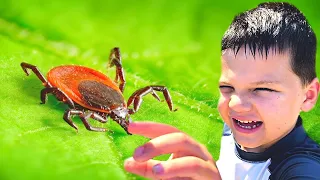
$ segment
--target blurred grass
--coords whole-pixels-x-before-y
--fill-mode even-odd
[[[18,64],[23,61],[36,65],[44,74],[52,67],[63,64],[75,64],[84,65],[105,72],[108,54],[112,47],[119,46],[123,57],[123,63],[127,79],[127,87],[124,94],[127,99],[135,89],[152,84],[162,84],[167,86],[171,92],[175,106],[179,108],[178,112],[170,113],[164,103],[159,103],[151,97],[146,97],[140,111],[133,116],[133,120],[151,120],[171,124],[186,132],[207,146],[216,160],[219,152],[222,122],[216,109],[218,94],[217,84],[220,71],[220,40],[235,14],[255,6],[261,1],[253,0],[244,2],[236,1],[197,1],[131,1],[127,0],[109,1],[90,1],[78,0],[64,1],[60,0],[52,1],[0,1],[0,100],[0,155],[0,179],[90,179],[142,179],[124,171],[122,166],[124,159],[131,156],[136,147],[147,141],[144,137],[127,136],[117,124],[111,121],[104,125],[92,122],[96,126],[104,126],[114,131],[114,133],[97,133],[86,131],[79,119],[75,117],[75,122],[80,129],[78,134],[62,120],[62,116],[66,106],[59,103],[51,96],[47,105],[39,105],[39,93],[42,88],[40,81],[33,74],[27,78]],[[315,0],[301,1],[291,1],[304,13],[319,37],[320,31],[320,21],[319,2]],[[320,142],[319,124],[320,109],[318,103],[316,108],[308,114],[304,113],[305,125],[310,136]],[[107,74],[113,78],[114,69],[108,69]],[[317,62],[317,72],[320,73],[320,66]],[[318,63],[320,55],[318,50]]]

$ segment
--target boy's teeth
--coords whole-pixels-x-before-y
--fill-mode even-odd
[[[251,123],[256,121],[240,121],[241,123]],[[238,120],[239,121],[239,120]]]
[[[256,121],[240,121],[236,119],[234,120],[236,120],[238,125],[242,128],[247,129],[254,129],[260,126],[262,123],[260,123]]]

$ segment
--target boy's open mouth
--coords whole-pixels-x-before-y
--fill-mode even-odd
[[[239,126],[238,127],[245,129],[252,130],[250,129],[254,129],[260,126],[263,123],[260,121],[241,121],[234,118],[232,118],[235,124]]]

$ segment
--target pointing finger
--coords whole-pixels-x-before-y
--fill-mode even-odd
[[[134,156],[133,156],[135,160],[140,162],[148,160],[160,155],[173,153],[175,158],[183,156],[194,156],[204,160],[205,161],[213,161],[211,155],[205,147],[205,146],[197,142],[187,135],[180,132],[175,133],[167,134],[153,139],[148,142],[142,146],[138,147],[135,151]]]
[[[148,178],[155,179],[189,179],[187,178],[196,179],[204,179],[202,180],[211,179],[221,179],[215,164],[208,162],[202,160],[198,158],[189,156],[190,157],[184,157],[168,161],[164,161],[150,160],[143,162],[136,162],[133,158],[129,158],[125,163],[125,169],[129,172]]]
[[[171,133],[176,132],[180,132],[178,129],[172,126],[165,124],[153,122],[131,122],[128,127],[128,131],[133,134],[141,135],[150,138],[154,138],[162,135]]]

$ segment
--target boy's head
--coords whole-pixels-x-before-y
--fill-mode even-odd
[[[291,131],[295,125],[298,116],[301,111],[309,111],[315,105],[319,92],[319,83],[316,77],[315,67],[316,49],[316,38],[314,33],[303,14],[295,7],[287,3],[263,3],[256,8],[237,15],[223,37],[222,42],[222,72],[220,80],[220,88],[221,94],[218,108],[223,119],[229,126],[232,130],[236,140],[246,151],[260,152],[272,145]]]

